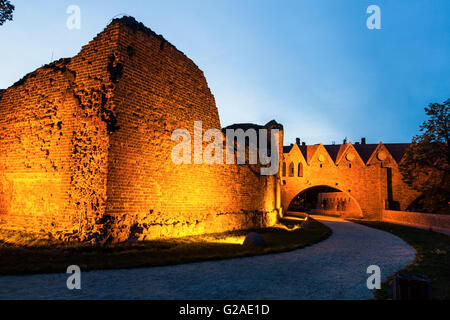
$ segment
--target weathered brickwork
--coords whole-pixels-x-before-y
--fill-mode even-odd
[[[93,234],[102,229],[102,224],[98,223],[105,213],[107,162],[109,135],[114,122],[113,105],[111,99],[115,85],[111,78],[111,59],[117,51],[118,35],[119,29],[114,25],[102,32],[74,58],[61,60],[43,67],[29,74],[1,94],[0,99],[0,158],[1,205],[0,219],[1,227],[32,232],[44,232],[60,238],[68,238],[81,228],[85,235]]]
[[[331,210],[335,213],[348,217],[353,217],[375,219],[381,219],[382,211],[386,209],[404,210],[420,195],[402,181],[398,166],[408,144],[384,144],[380,142],[378,145],[354,144],[349,143],[341,145],[301,145],[295,144],[284,148],[282,171],[282,206],[287,209],[292,200],[300,193],[311,188],[321,186],[331,187],[343,192],[343,198],[355,200],[348,210],[343,211]]]
[[[173,147],[179,142],[170,140],[175,129],[186,129],[191,133],[193,151],[194,121],[202,121],[202,133],[211,128],[222,129],[215,101],[202,72],[191,60],[164,39],[130,17],[116,19],[73,58],[60,60],[35,70],[6,90],[0,90],[0,228],[48,235],[59,239],[87,241],[97,243],[152,239],[217,232],[273,225],[282,212],[300,192],[316,186],[328,186],[343,191],[345,198],[355,200],[344,215],[379,219],[385,208],[404,210],[418,195],[402,182],[398,166],[405,145],[378,145],[300,146],[296,144],[283,150],[283,127],[274,121],[262,126],[247,124],[232,125],[228,128],[280,129],[280,158],[283,173],[266,176],[260,174],[260,165],[196,164],[175,165],[171,158]],[[211,143],[204,140],[203,151]]]
[[[313,211],[322,213],[343,216],[361,216],[361,209],[357,203],[351,196],[346,193],[342,192],[329,192],[325,193],[318,193],[317,206]]]
[[[164,39],[129,17],[115,20],[74,58],[62,60],[40,68],[0,94],[0,228],[51,234],[62,239],[75,239],[95,241],[123,241],[131,238],[148,239],[196,234],[271,225],[275,222],[280,206],[279,176],[261,176],[257,165],[175,165],[171,159],[171,151],[176,142],[170,140],[173,129],[186,128],[193,134],[193,121],[202,121],[203,132],[210,128],[221,129],[217,108],[202,71],[187,57]]]

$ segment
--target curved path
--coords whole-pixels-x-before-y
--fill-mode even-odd
[[[382,280],[412,262],[415,256],[415,250],[399,238],[385,232],[335,218],[314,216],[333,229],[333,233],[328,239],[310,247],[289,252],[262,256],[161,267],[121,270],[94,271],[81,273],[81,290],[67,290],[66,285],[67,274],[47,274],[24,276],[0,276],[0,299],[372,299],[373,295],[366,285],[368,265],[376,264],[381,268]]]

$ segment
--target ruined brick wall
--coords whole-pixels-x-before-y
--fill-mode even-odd
[[[117,59],[124,67],[114,98],[119,129],[111,135],[109,157],[107,213],[116,219],[115,238],[123,239],[132,236],[144,239],[224,231],[272,224],[276,206],[274,189],[277,182],[275,177],[259,176],[259,169],[244,165],[193,164],[175,165],[171,159],[171,151],[177,142],[171,141],[171,135],[174,130],[182,128],[189,130],[193,140],[194,134],[194,121],[202,121],[202,131],[212,128],[221,129],[217,108],[202,71],[186,56],[165,40],[144,27],[131,21],[120,22],[119,54]]]
[[[75,121],[72,115],[75,110],[76,101],[69,92],[71,73],[57,68],[63,68],[66,61],[51,67],[44,67],[29,75],[23,80],[1,94],[0,99],[0,226],[15,229],[25,229],[36,232],[51,229],[57,224],[63,230],[70,226],[73,213],[61,216],[58,212],[64,212],[68,205],[72,164],[70,143],[72,139],[72,133],[75,127]]]
[[[107,240],[118,241],[133,238],[147,239],[239,229],[273,224],[277,207],[277,186],[279,182],[276,176],[259,176],[257,167],[232,165],[174,165],[170,157],[175,142],[170,140],[172,131],[183,127],[193,132],[193,121],[203,120],[203,131],[209,128],[221,129],[216,106],[203,74],[193,62],[161,37],[129,18],[122,18],[114,21],[72,59],[65,59],[40,68],[0,94],[0,228],[38,232],[47,232],[62,239]]]
[[[111,96],[115,86],[112,77],[112,61],[116,50],[119,28],[111,27],[99,35],[81,50],[77,56],[71,59],[63,59],[40,68],[26,76],[0,95],[0,227],[31,232],[48,232],[60,238],[67,238],[81,227],[85,234],[94,233],[93,229],[99,226],[94,223],[103,217],[105,211],[107,162],[109,133],[114,122]]]

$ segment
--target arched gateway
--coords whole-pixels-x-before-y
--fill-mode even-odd
[[[409,144],[365,144],[364,138],[361,143],[336,145],[308,145],[296,143],[283,149],[283,167],[294,168],[285,174],[283,169],[281,176],[282,184],[282,206],[286,210],[295,205],[300,205],[312,212],[316,212],[337,214],[346,217],[362,217],[372,219],[380,219],[383,209],[405,210],[412,201],[417,198],[418,193],[410,188],[402,181],[398,166]],[[315,195],[313,201],[306,199],[304,195],[308,193]],[[302,168],[299,173],[297,168]]]

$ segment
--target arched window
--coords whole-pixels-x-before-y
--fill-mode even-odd
[[[303,167],[302,163],[299,163],[298,166],[298,177],[303,177]]]
[[[294,177],[294,164],[292,161],[289,165],[289,175],[290,177]]]
[[[286,162],[283,162],[282,172],[282,176],[286,176]]]

